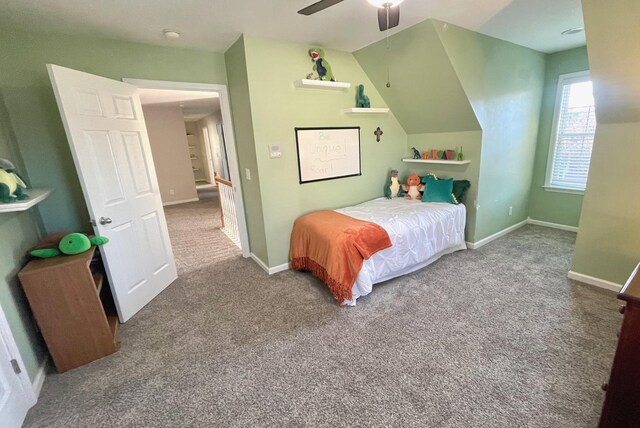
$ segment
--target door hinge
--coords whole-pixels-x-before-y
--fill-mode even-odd
[[[12,359],[11,362],[11,364],[16,375],[21,373],[21,370],[19,365],[16,359]]]

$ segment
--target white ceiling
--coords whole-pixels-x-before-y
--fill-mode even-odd
[[[220,111],[220,107],[219,98],[217,93],[205,92],[155,89],[139,88],[138,92],[143,106],[172,106],[181,107],[185,121],[195,121],[214,113]]]
[[[273,39],[297,42],[351,52],[384,38],[377,26],[376,9],[364,0],[346,0],[312,16],[298,15],[297,10],[309,5],[317,0],[49,0],[1,0],[0,5],[0,23],[29,29],[62,32],[70,34],[88,34],[153,44],[186,47],[223,52],[243,33]],[[544,52],[552,52],[585,45],[584,33],[568,36],[559,34],[564,30],[582,25],[581,0],[405,0],[401,5],[400,26],[391,30],[391,34],[429,18],[434,18]],[[175,41],[166,40],[161,33],[165,29],[171,29],[182,33],[182,37]]]

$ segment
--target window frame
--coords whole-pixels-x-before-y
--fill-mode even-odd
[[[542,187],[547,191],[575,194],[583,195],[586,189],[586,182],[585,189],[572,188],[568,187],[562,187],[551,184],[551,178],[558,137],[558,131],[559,119],[562,103],[562,97],[564,85],[588,81],[592,81],[589,70],[576,72],[563,74],[559,75],[556,89],[554,110],[553,117],[547,161],[545,177],[545,183]]]

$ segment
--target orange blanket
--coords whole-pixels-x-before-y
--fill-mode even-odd
[[[290,256],[292,269],[309,271],[327,284],[333,294],[341,304],[346,300],[352,300],[351,290],[364,261],[377,252],[392,245],[387,232],[380,226],[374,223],[356,219],[338,212],[325,210],[316,212],[300,217],[295,221],[291,237],[291,245]]]

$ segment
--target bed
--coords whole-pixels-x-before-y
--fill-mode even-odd
[[[371,222],[381,226],[388,234],[392,245],[375,253],[364,261],[351,289],[351,299],[345,299],[342,304],[354,306],[358,298],[371,293],[373,284],[383,282],[413,272],[426,266],[447,254],[466,248],[464,237],[466,214],[465,206],[446,203],[428,203],[400,198],[387,199],[379,198],[355,206],[339,209],[334,211],[356,219]]]

